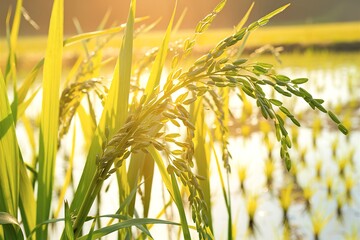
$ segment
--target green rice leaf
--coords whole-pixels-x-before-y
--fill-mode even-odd
[[[24,228],[26,235],[30,235],[31,231],[35,228],[36,224],[36,205],[32,183],[29,178],[27,172],[26,166],[25,165],[23,161],[20,165],[20,186],[21,186],[19,194],[19,206],[22,219],[22,224]]]
[[[200,98],[199,101],[195,102],[194,106],[191,110],[191,121],[195,123],[195,133],[194,142],[195,148],[194,155],[197,167],[197,174],[205,179],[199,182],[202,190],[204,194],[204,199],[206,203],[208,208],[211,209],[211,200],[210,177],[210,153],[212,145],[209,144],[206,140],[208,135],[211,135],[210,130],[207,126],[205,122],[205,113],[203,103]],[[211,211],[208,211],[208,215],[209,225],[210,229],[213,229],[212,222],[212,216]],[[225,102],[228,99],[224,98]]]
[[[160,88],[157,88],[160,82],[161,75],[163,70],[168,50],[168,46],[169,44],[172,27],[176,10],[176,5],[175,5],[172,16],[168,25],[164,38],[160,47],[157,55],[155,59],[152,67],[147,85],[146,84],[145,95],[149,97],[146,99],[150,100],[151,99],[151,95],[155,93],[154,90]]]
[[[173,172],[169,175],[171,175],[171,179],[173,192],[174,193],[173,198],[178,210],[180,217],[181,223],[184,239],[191,239],[189,228],[186,217],[183,202],[182,204],[182,199],[179,188],[174,172]]]
[[[65,201],[65,209],[64,207],[65,215],[65,227],[66,235],[68,240],[74,240],[74,230],[73,232],[71,217],[68,203],[69,202]]]
[[[164,184],[167,189],[172,197],[174,196],[174,195],[170,178],[169,177],[167,170],[165,166],[162,158],[158,151],[157,151],[153,145],[149,145],[151,146],[147,147],[147,151],[150,153],[156,164],[158,168]]]
[[[77,110],[77,114],[78,114],[82,129],[82,131],[84,135],[84,139],[86,144],[86,148],[84,149],[88,149],[90,148],[92,139],[93,139],[94,133],[96,129],[96,123],[89,113],[87,113],[82,105],[79,105],[78,109]]]
[[[0,70],[0,167],[0,212],[6,212],[16,219],[18,211],[19,197],[20,169],[20,162],[19,149],[14,124],[14,120],[9,103],[8,96],[6,90],[7,90],[3,76]],[[10,231],[7,226],[5,229],[5,236],[11,237],[7,233]]]
[[[28,92],[35,80],[39,73],[42,68],[44,61],[44,59],[41,59],[26,77],[23,82],[21,86],[18,90],[18,103],[19,105],[24,101],[26,96]]]
[[[93,239],[93,233],[95,228],[96,222],[95,218],[91,226],[90,230],[88,234],[88,237],[85,239],[89,240]]]
[[[130,194],[126,197],[124,201],[122,201],[119,208],[116,212],[116,214],[120,214],[120,213],[124,212],[125,209],[130,206],[130,205],[135,198],[137,191],[138,188],[135,188],[131,190]],[[107,224],[107,226],[110,226],[114,220],[114,218],[112,218]]]
[[[118,33],[124,30],[125,29],[127,24],[123,24],[118,27],[111,28],[103,30],[101,30],[85,33],[79,34],[75,36],[68,38],[63,42],[64,46],[67,47],[80,42],[97,37],[101,37],[101,36],[113,34]],[[134,19],[134,22],[139,22],[143,21],[148,18],[146,17],[142,17],[144,18],[138,18]]]
[[[119,56],[119,84],[118,95],[114,96],[117,98],[117,106],[115,109],[115,113],[114,117],[117,118],[117,123],[115,123],[116,129],[121,127],[125,122],[128,115],[129,107],[128,108],[129,103],[130,85],[131,78],[133,50],[134,32],[134,26],[136,7],[136,0],[131,1],[130,9],[126,26],[125,34],[123,38]],[[120,203],[128,196],[130,191],[129,184],[126,172],[127,172],[126,165],[124,164],[117,170],[116,174],[118,182],[119,196]],[[111,129],[110,130],[110,136],[111,134]]]
[[[90,184],[92,182],[98,184],[98,180],[93,180],[97,167],[96,164],[96,155],[101,152],[101,144],[104,140],[105,136],[105,129],[109,129],[109,137],[124,124],[128,114],[128,107],[130,83],[132,51],[133,42],[134,19],[135,15],[136,1],[132,0],[127,25],[118,60],[114,70],[113,78],[101,118],[98,126],[95,132],[82,175],[73,200],[71,204],[70,210],[73,211],[77,209],[81,209],[74,224],[78,225],[73,227],[80,231],[81,227],[84,222],[89,211],[97,195],[97,191],[101,186],[97,185],[96,188]],[[124,179],[121,184],[126,184],[126,171],[123,175]],[[86,194],[90,195],[87,198],[83,198]],[[122,189],[126,188],[126,186],[122,185]]]
[[[152,189],[154,172],[154,161],[149,153],[148,155],[147,153],[145,160],[145,162],[146,166],[142,168],[142,173],[144,177],[144,190],[144,196],[143,203],[144,213],[144,217],[148,217],[148,215],[150,208],[150,201],[152,193]]]
[[[20,119],[22,117],[26,110],[30,105],[38,93],[40,89],[40,87],[34,91],[28,99],[24,102],[18,103],[17,118],[18,119]]]
[[[10,214],[6,212],[0,212],[0,225],[2,225],[5,231],[5,239],[17,239],[21,240],[25,238],[24,237],[21,230],[20,225],[15,217],[14,217]]]
[[[72,147],[68,162],[69,164],[67,168],[66,173],[63,184],[61,188],[60,195],[59,194],[58,204],[56,209],[54,212],[54,218],[57,218],[61,208],[62,204],[64,201],[66,192],[68,188],[71,183],[72,179],[73,168],[73,164],[75,155],[76,139],[76,125],[74,125],[73,135],[72,138],[72,142],[71,147]],[[67,205],[65,207],[69,208],[68,202],[66,201],[65,201]],[[66,217],[66,212],[67,210],[65,208],[65,215]]]
[[[97,239],[105,236],[113,232],[117,231],[121,229],[128,228],[134,226],[141,227],[139,226],[150,224],[160,224],[177,225],[179,226],[180,224],[173,222],[159,219],[143,218],[139,218],[135,219],[131,219],[120,222],[94,231],[92,239]],[[82,240],[87,239],[87,235],[81,236],[83,237],[78,238],[78,240]],[[147,235],[151,237],[148,232],[147,231]]]
[[[52,193],[56,158],[58,141],[59,93],[62,65],[63,35],[63,23],[64,5],[63,0],[55,0],[53,6],[50,22],[47,46],[45,56],[43,72],[43,92],[41,120],[40,134],[39,163],[38,184],[37,207],[37,223],[43,222],[49,218],[50,210],[52,199]],[[47,239],[47,228],[37,230],[37,239]]]
[[[11,32],[10,35],[11,47],[14,51],[16,49],[18,37],[20,25],[21,19],[21,12],[23,0],[17,0],[17,6],[16,4],[15,14],[13,19]]]

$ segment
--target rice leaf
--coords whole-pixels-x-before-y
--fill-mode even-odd
[[[124,212],[124,211],[130,204],[136,195],[137,191],[137,188],[134,188],[130,193],[125,199],[123,202],[121,202],[120,206],[116,212],[116,214],[120,214],[120,213]],[[107,226],[110,226],[112,223],[114,219],[111,219],[107,224]]]
[[[7,39],[9,47],[9,53],[6,65],[5,72],[5,83],[7,84],[9,79],[11,78],[14,82],[14,90],[16,90],[16,56],[16,51],[18,38],[19,28],[20,28],[21,16],[22,0],[18,0],[16,6],[15,13],[13,18],[11,30],[10,27],[10,21],[11,13],[10,8],[6,17],[6,29]]]
[[[210,151],[211,149],[208,144],[206,140],[209,130],[205,122],[205,113],[203,103],[200,98],[195,104],[196,105],[192,108],[191,115],[191,121],[195,123],[195,134],[194,141],[195,149],[194,156],[196,161],[197,169],[198,169],[197,174],[205,179],[199,182],[202,190],[204,194],[204,199],[208,208],[211,209],[211,200],[210,177]],[[208,211],[208,215],[207,217],[209,221],[209,225],[210,229],[213,229],[212,222],[212,216],[211,211]]]
[[[0,226],[1,224],[5,231],[5,239],[17,239],[21,240],[25,238],[24,237],[21,230],[20,225],[15,217],[14,217],[10,214],[6,212],[0,212]]]
[[[152,193],[152,189],[154,172],[154,161],[149,153],[147,156],[145,160],[146,161],[145,165],[147,166],[143,167],[142,174],[144,177],[145,184],[144,187],[145,191],[144,192],[143,206],[144,210],[144,217],[148,217],[149,212],[150,208],[150,201]]]
[[[142,172],[144,168],[146,155],[143,151],[138,153],[134,154],[131,155],[130,163],[127,172],[127,178],[126,180],[131,190],[132,192],[132,190],[137,188],[137,185],[141,177]],[[135,202],[136,198],[133,198],[130,204],[129,203],[128,215],[133,216],[135,209]]]
[[[14,122],[16,125],[17,119],[17,111],[18,103],[17,87],[16,64],[16,54],[18,37],[20,25],[21,18],[22,0],[18,0],[17,2],[14,16],[11,29],[10,36],[8,36],[9,48],[9,53],[7,65],[5,75],[5,80],[6,84],[10,79],[14,82],[13,83],[14,98],[12,106],[11,107],[13,114]]]
[[[186,217],[183,202],[182,204],[182,199],[177,181],[174,173],[173,172],[169,175],[171,176],[171,180],[173,192],[174,193],[173,198],[178,210],[180,217],[181,223],[184,239],[191,239],[189,228]]]
[[[65,215],[65,227],[66,235],[68,240],[74,240],[74,230],[73,232],[71,217],[68,203],[69,202],[65,201],[65,209],[64,207]]]
[[[49,218],[51,202],[52,202],[52,193],[56,158],[58,139],[57,140],[58,132],[59,102],[59,90],[61,77],[62,61],[63,37],[63,9],[64,5],[63,0],[55,0],[53,6],[50,22],[47,46],[45,56],[43,72],[43,94],[40,133],[39,163],[38,184],[37,207],[37,223],[43,222]],[[47,227],[43,229],[38,229],[37,234],[37,239],[47,239]]]
[[[156,94],[155,89],[160,89],[158,88],[157,88],[160,82],[161,75],[163,70],[168,50],[168,46],[169,44],[172,27],[176,10],[176,8],[177,2],[176,2],[172,15],[163,39],[162,44],[159,49],[150,72],[150,74],[147,85],[146,84],[145,95],[149,97],[146,99],[150,100],[152,95],[152,94]]]
[[[22,224],[24,228],[26,235],[30,235],[31,231],[35,228],[36,224],[36,205],[32,183],[29,178],[27,172],[26,166],[25,165],[23,161],[20,165],[20,186],[21,186],[19,194],[19,205],[22,220]]]
[[[108,28],[110,29],[101,30],[90,32],[79,34],[75,36],[68,38],[63,42],[64,46],[67,47],[77,43],[81,42],[85,40],[92,39],[96,37],[101,37],[101,36],[113,34],[118,33],[122,31],[126,28],[126,24],[123,24],[118,27]],[[140,22],[146,19],[147,18],[138,18],[133,21],[135,22]]]
[[[20,25],[21,19],[21,12],[23,0],[18,0],[17,1],[14,18],[13,17],[12,27],[10,35],[11,48],[13,51],[16,49]],[[15,54],[14,52],[12,53]]]
[[[62,204],[64,201],[66,192],[68,188],[71,183],[72,177],[73,165],[75,153],[76,141],[76,125],[74,125],[73,135],[72,140],[72,145],[71,143],[72,148],[68,162],[69,162],[69,164],[67,168],[65,177],[64,182],[61,188],[60,195],[58,200],[58,204],[56,209],[54,212],[54,218],[57,218],[60,212]],[[65,207],[69,208],[67,201],[65,201],[66,203]],[[65,209],[65,217],[66,215],[66,211],[69,211]]]
[[[95,227],[96,223],[96,219],[95,218],[91,226],[90,230],[88,234],[88,238],[87,236],[86,240],[92,240],[93,238],[93,234]]]
[[[97,195],[97,191],[101,189],[102,182],[97,179],[93,180],[97,168],[96,163],[96,155],[101,152],[101,144],[104,139],[105,128],[109,130],[110,136],[123,125],[128,114],[128,108],[131,68],[133,32],[133,28],[135,13],[136,1],[132,0],[127,25],[118,60],[114,70],[113,80],[112,81],[109,92],[99,124],[95,132],[88,154],[86,162],[81,178],[69,210],[82,209],[78,213],[76,220],[73,227],[79,232],[94,201]],[[126,180],[126,171],[123,167],[119,169],[125,172],[121,175],[124,179],[119,184],[127,184]],[[125,190],[126,186],[122,185],[122,189]],[[96,186],[89,184],[90,183],[97,184]],[[88,194],[88,197],[83,197]]]
[[[30,105],[38,93],[41,88],[40,87],[34,91],[28,99],[24,102],[19,102],[18,105],[17,115],[17,119],[20,119],[22,117],[26,110]]]
[[[8,96],[6,90],[7,89],[3,78],[2,72],[0,70],[0,167],[0,212],[6,212],[15,218],[17,218],[19,199],[20,170],[20,162],[19,149],[14,124],[14,119],[9,104]],[[5,237],[8,236],[8,226],[5,229]]]
[[[139,226],[150,224],[160,224],[177,225],[179,226],[180,224],[173,222],[159,219],[143,218],[139,218],[135,219],[130,219],[108,226],[102,228],[94,231],[92,234],[92,239],[97,239],[105,236],[113,232],[117,231],[121,229],[128,228],[134,226],[141,227]],[[88,235],[84,235],[84,236],[78,238],[78,240],[83,240],[87,239]],[[148,232],[149,237],[151,237]]]
[[[29,90],[34,82],[40,71],[43,65],[44,60],[42,58],[36,65],[26,77],[23,82],[20,88],[17,90],[18,94],[18,103],[19,105],[24,101],[27,94]]]
[[[146,96],[150,96],[146,99],[150,100],[152,95],[157,93],[153,92],[158,86],[160,82],[161,75],[165,62],[167,54],[170,37],[171,32],[174,18],[176,9],[176,4],[170,21],[167,28],[162,44],[159,49],[151,70],[148,82],[146,86],[145,93]],[[128,181],[130,188],[136,188],[137,183],[140,176],[140,171],[144,168],[145,160],[145,153],[139,153],[133,155],[129,165],[127,182]],[[133,213],[135,200],[135,198],[129,209],[130,217]],[[148,166],[145,167],[148,168]]]
[[[174,27],[172,32],[175,33],[177,33],[185,17],[187,12],[187,8],[185,8],[178,19]]]
[[[117,109],[115,109],[115,115],[117,119],[119,127],[123,126],[128,115],[128,106],[129,102],[130,86],[132,66],[133,47],[134,33],[134,25],[136,6],[136,1],[132,0],[131,2],[130,9],[126,26],[125,34],[123,38],[119,56],[119,86],[117,98]],[[119,199],[121,203],[129,193],[130,191],[129,185],[126,172],[127,172],[125,163],[116,171],[117,181],[118,179]]]
[[[128,114],[128,105],[129,99],[130,85],[132,65],[133,48],[134,30],[134,25],[136,5],[136,1],[132,0],[127,23],[126,26],[125,34],[123,38],[122,44],[119,56],[119,92],[117,108],[116,114],[117,113],[119,118],[120,126],[124,124]]]
[[[105,14],[98,26],[97,29],[99,30],[103,30],[108,21],[110,16],[111,16],[111,9],[108,9]]]
[[[174,197],[174,193],[172,187],[171,181],[168,174],[167,170],[165,166],[162,158],[158,151],[157,151],[153,145],[149,145],[151,146],[147,147],[147,151],[150,153],[156,164],[158,168],[164,184],[167,189],[172,197]]]
[[[96,123],[92,117],[87,113],[82,105],[79,105],[78,109],[77,107],[77,112],[81,125],[82,131],[84,135],[85,142],[86,148],[84,149],[88,149],[90,148],[92,139],[93,139],[94,133],[96,129]]]

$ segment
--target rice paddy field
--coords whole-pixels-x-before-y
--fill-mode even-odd
[[[5,38],[0,39],[1,94],[0,99],[1,186],[0,191],[0,239],[62,239],[329,239],[360,240],[360,52],[356,44],[360,42],[360,22],[313,25],[267,27],[256,30],[233,47],[224,47],[226,51],[215,46],[229,35],[253,30],[250,26],[237,29],[208,30],[198,37],[194,49],[187,39],[194,40],[192,31],[162,32],[136,31],[130,27],[118,34],[106,30],[93,36],[81,36],[64,42],[54,19],[49,36],[27,37],[19,36],[16,43],[16,62]],[[339,43],[351,46],[345,51],[331,51],[319,46],[331,46]],[[57,2],[52,13],[60,19],[61,0]],[[13,166],[4,159],[17,159]],[[130,13],[128,27],[135,22]],[[270,105],[264,110],[264,101]],[[64,46],[63,53],[56,51]],[[201,78],[204,71],[207,81]],[[44,66],[41,59],[45,56]]]

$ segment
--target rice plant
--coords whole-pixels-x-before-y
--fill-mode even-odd
[[[176,12],[175,8],[160,47],[151,52],[143,62],[136,62],[133,45],[137,34],[136,23],[143,20],[136,18],[136,0],[131,0],[127,23],[117,27],[81,34],[65,39],[63,34],[64,0],[54,0],[51,16],[45,56],[33,69],[22,82],[18,82],[16,52],[22,4],[19,0],[16,7],[13,23],[7,34],[9,56],[4,74],[0,73],[0,239],[53,239],[50,225],[63,223],[61,239],[97,239],[115,232],[119,239],[133,239],[152,238],[151,227],[163,223],[178,228],[184,239],[193,239],[196,232],[199,239],[214,239],[214,227],[212,222],[211,203],[210,165],[212,154],[218,152],[215,146],[220,146],[222,166],[217,169],[228,177],[231,172],[231,153],[228,148],[229,134],[228,126],[230,121],[229,96],[239,96],[244,104],[244,114],[240,119],[243,135],[248,137],[251,129],[246,120],[254,111],[250,102],[256,103],[258,113],[272,125],[280,148],[280,155],[287,169],[291,169],[291,158],[289,152],[292,142],[287,130],[289,121],[299,127],[300,123],[280,99],[282,97],[303,99],[313,109],[326,113],[345,135],[348,131],[335,115],[324,107],[323,100],[314,97],[300,85],[307,82],[306,78],[292,79],[286,76],[277,74],[271,64],[251,61],[242,55],[242,49],[250,33],[267,23],[274,16],[286,9],[286,5],[270,13],[257,21],[245,26],[251,7],[232,33],[188,66],[198,36],[207,30],[216,16],[226,4],[225,0],[220,1],[213,11],[198,23],[193,36],[172,46],[170,40]],[[119,32],[123,34],[118,56],[109,85],[101,76],[99,70],[110,61],[101,57],[102,45],[98,43],[93,55],[88,55],[76,61],[64,83],[62,62],[64,49],[72,45],[108,37]],[[55,174],[60,152],[66,150],[67,145],[65,137],[76,124],[76,118],[81,122],[87,156],[77,183],[73,179],[73,165],[81,156],[75,155],[76,131],[75,127],[67,164],[68,168],[57,202],[58,207],[54,210],[55,187],[59,184]],[[157,217],[149,217],[150,203],[154,196],[153,190],[155,169],[160,176],[163,186],[167,190],[169,199]],[[108,178],[116,182],[118,204],[116,212],[91,211],[105,200],[101,195],[107,189]],[[16,130],[20,123],[27,126],[29,139],[36,138],[34,131],[40,134],[34,144],[33,158],[25,160]],[[233,239],[231,197],[230,188],[221,175],[221,181],[228,217],[228,239]],[[39,124],[27,116],[26,110],[38,94],[43,94]],[[249,227],[253,232],[255,225],[254,213],[257,207],[257,198],[248,200],[250,216]],[[160,218],[170,207],[176,211],[177,220]],[[139,82],[146,67],[150,69],[144,86]],[[41,84],[37,85],[36,78],[43,69]],[[58,218],[60,208],[63,212],[63,218]],[[273,91],[273,96],[267,96],[268,89]],[[210,124],[217,126],[215,132],[210,128]],[[245,180],[245,174],[239,174],[241,181]],[[71,192],[70,197],[65,197],[66,192]],[[141,198],[141,209],[137,206]],[[110,219],[104,226],[104,219]]]

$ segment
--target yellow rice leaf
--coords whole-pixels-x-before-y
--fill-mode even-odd
[[[49,219],[50,209],[52,198],[52,193],[56,158],[58,141],[59,93],[62,64],[63,42],[63,23],[64,5],[63,0],[55,0],[53,6],[50,22],[47,45],[45,56],[43,71],[43,80],[42,84],[43,90],[42,108],[40,132],[39,164],[38,181],[37,210],[37,224]],[[37,237],[41,239],[46,239],[46,229],[39,229],[37,232]]]

